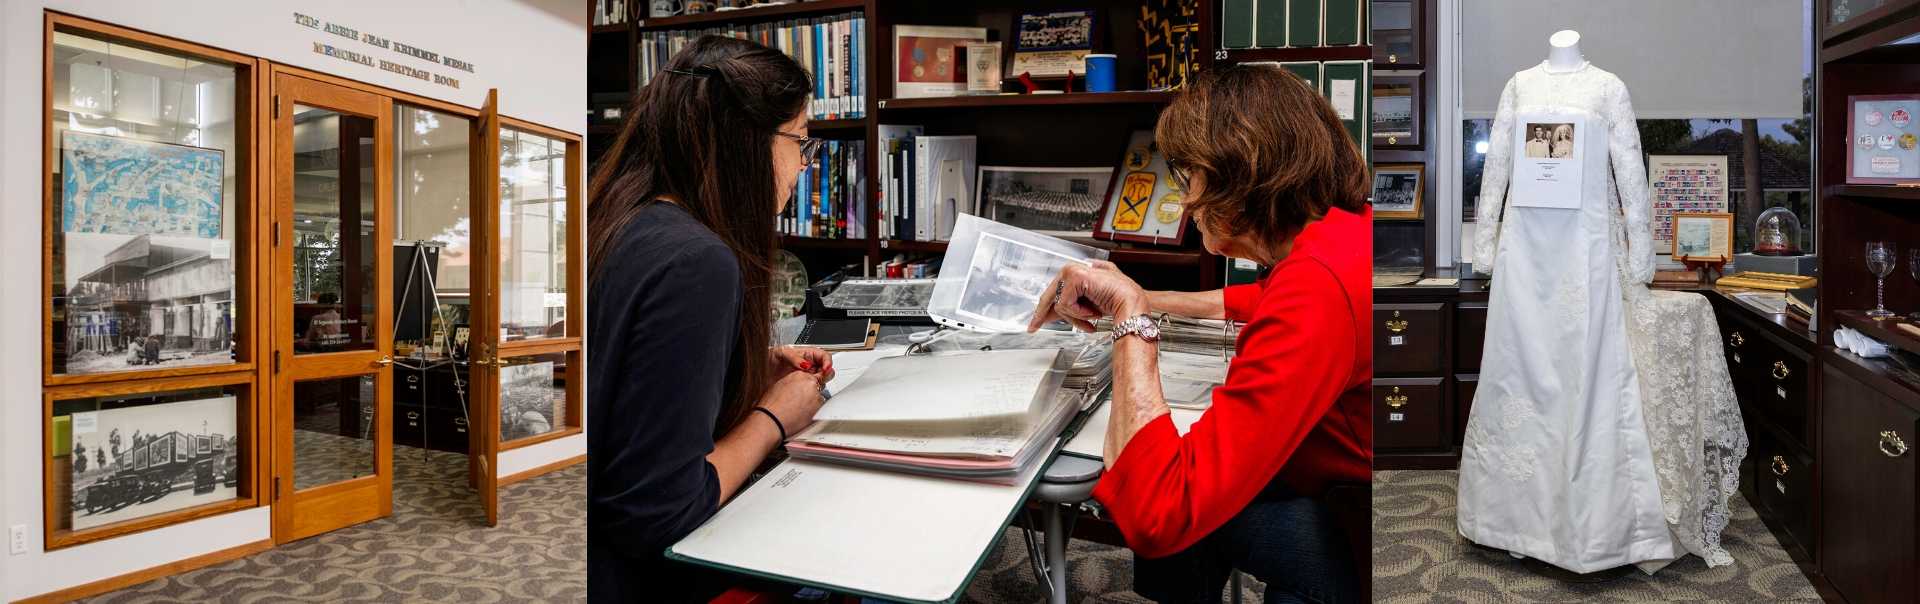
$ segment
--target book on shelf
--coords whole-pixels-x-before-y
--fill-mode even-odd
[[[862,13],[855,12],[822,17],[793,19],[757,24],[722,24],[706,28],[645,32],[639,38],[639,80],[648,83],[661,72],[674,55],[700,36],[719,35],[749,40],[777,49],[793,58],[813,76],[814,92],[808,106],[809,118],[817,120],[855,119],[864,117],[869,90],[864,72],[868,54],[865,38],[867,23]]]
[[[882,163],[880,217],[884,239],[940,242],[950,236],[957,213],[971,213],[974,197],[971,190],[977,168],[976,161],[977,137],[970,135],[946,136],[927,136],[921,126],[881,125],[877,136],[886,154]]]
[[[867,214],[867,202],[862,192],[865,187],[865,142],[858,140],[829,140],[813,158],[813,164],[797,181],[789,204],[776,221],[779,233],[800,237],[836,239],[860,239],[868,237],[863,217]]]
[[[615,25],[628,23],[630,0],[595,0],[592,16],[592,25]]]

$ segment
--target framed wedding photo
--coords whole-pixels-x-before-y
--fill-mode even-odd
[[[1415,163],[1405,164],[1375,164],[1371,197],[1375,220],[1416,220],[1424,218],[1422,206],[1424,165]]]
[[[1672,215],[1673,225],[1673,239],[1672,258],[1677,261],[1730,261],[1733,256],[1733,213],[1676,213]]]

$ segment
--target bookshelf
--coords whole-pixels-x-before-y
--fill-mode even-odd
[[[864,40],[869,55],[861,59],[860,70],[867,83],[864,118],[810,121],[809,130],[814,137],[866,143],[864,238],[830,240],[781,234],[780,246],[798,255],[814,276],[850,263],[871,266],[900,254],[912,257],[937,256],[946,250],[945,242],[909,241],[879,236],[880,165],[886,158],[877,136],[880,124],[922,125],[927,135],[971,134],[978,137],[977,166],[1116,166],[1133,131],[1152,129],[1160,110],[1175,98],[1176,92],[1148,90],[1145,45],[1139,27],[1143,7],[1167,4],[1164,0],[1091,0],[1070,6],[1003,0],[928,3],[873,0],[814,0],[660,18],[645,18],[644,8],[624,31],[594,29],[590,36],[590,64],[596,69],[619,69],[624,78],[590,75],[590,92],[618,91],[631,95],[640,84],[638,44],[655,32],[750,26],[859,12],[866,21]],[[1086,8],[1095,11],[1094,51],[1118,54],[1117,92],[918,98],[893,98],[891,41],[896,24],[982,27],[1003,44],[1003,59],[1011,54],[1013,27],[1022,13]],[[1197,232],[1173,247],[1094,240],[1081,241],[1109,250],[1112,259],[1148,288],[1195,290],[1218,288],[1224,284],[1224,260],[1201,249]],[[1372,54],[1368,46],[1221,50],[1214,21],[1220,8],[1218,1],[1192,2],[1197,47],[1194,59],[1202,70],[1218,62],[1367,60]],[[590,126],[589,161],[598,160],[592,137],[612,138],[616,127]]]

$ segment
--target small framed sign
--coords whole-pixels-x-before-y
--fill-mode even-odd
[[[1920,94],[1895,94],[1891,95],[1857,95],[1848,97],[1847,156],[1848,170],[1844,181],[1849,184],[1905,184],[1920,183],[1920,124],[1914,124],[1916,113],[1920,113]]]
[[[1672,257],[1678,261],[1727,262],[1733,258],[1733,213],[1674,213],[1672,217],[1673,223],[1673,240]]]

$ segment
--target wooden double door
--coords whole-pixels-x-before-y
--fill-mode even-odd
[[[261,148],[270,154],[272,250],[273,281],[267,310],[272,316],[272,510],[274,539],[282,543],[389,516],[393,510],[396,375],[431,366],[464,379],[465,417],[470,485],[476,490],[488,526],[498,523],[499,410],[497,280],[493,251],[498,241],[497,216],[500,123],[492,92],[476,119],[470,119],[468,179],[472,232],[469,307],[461,346],[413,346],[396,355],[397,307],[427,302],[396,298],[396,289],[407,290],[417,267],[412,257],[396,257],[396,139],[409,131],[397,124],[395,99],[368,88],[290,68],[274,67],[271,78],[272,126]]]

